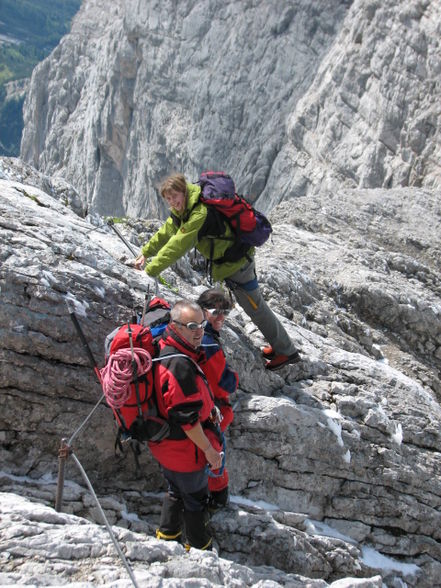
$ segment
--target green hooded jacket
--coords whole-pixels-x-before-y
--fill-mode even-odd
[[[141,253],[145,258],[154,257],[146,266],[145,271],[149,276],[156,277],[164,270],[173,264],[194,247],[208,260],[210,259],[210,251],[213,244],[213,260],[222,258],[226,250],[230,247],[232,242],[225,238],[233,237],[233,233],[228,225],[223,239],[209,238],[203,237],[198,241],[198,234],[205,222],[207,215],[207,207],[204,203],[198,202],[201,190],[200,186],[187,183],[187,200],[186,209],[181,213],[172,208],[171,213],[181,221],[178,227],[170,216],[163,225],[142,248]],[[248,260],[245,255],[237,261],[212,264],[212,277],[214,281],[222,281],[243,267]],[[253,247],[248,251],[248,256],[252,256],[254,252]]]

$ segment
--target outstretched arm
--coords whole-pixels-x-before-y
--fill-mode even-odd
[[[195,208],[187,222],[181,224],[179,228],[174,227],[176,231],[167,241],[148,264],[145,269],[146,273],[152,277],[156,277],[164,270],[172,265],[186,253],[192,249],[198,242],[198,238],[199,232],[205,221],[207,210],[203,204]],[[145,253],[143,248],[143,254]]]

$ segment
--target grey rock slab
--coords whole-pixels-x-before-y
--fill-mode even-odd
[[[252,570],[252,582],[301,582],[297,577],[328,584],[344,578],[369,578],[381,575],[385,583],[404,581],[410,586],[430,585],[439,574],[440,413],[434,353],[411,347],[400,325],[390,322],[387,332],[382,326],[383,309],[373,298],[369,317],[355,305],[349,306],[343,292],[350,281],[358,289],[372,274],[370,252],[377,238],[357,225],[357,198],[366,198],[365,219],[375,218],[375,206],[368,206],[370,193],[354,194],[354,211],[345,195],[335,210],[345,210],[346,231],[327,231],[327,216],[316,215],[317,226],[308,210],[274,211],[275,240],[257,251],[257,264],[264,294],[300,350],[304,361],[272,373],[265,370],[259,348],[263,341],[239,307],[229,316],[222,336],[228,358],[240,376],[240,388],[232,400],[236,416],[226,436],[231,492],[240,501],[211,520],[221,556]],[[0,180],[1,303],[0,310],[1,464],[0,487],[49,506],[54,504],[60,439],[74,435],[73,448],[103,502],[109,521],[128,532],[152,536],[157,525],[164,486],[160,470],[144,447],[139,457],[141,470],[137,472],[131,452],[114,455],[115,427],[111,412],[102,402],[84,428],[84,423],[102,393],[69,317],[69,311],[75,311],[99,365],[103,363],[103,344],[106,334],[142,307],[147,287],[156,288],[152,280],[127,266],[127,247],[98,219],[83,219],[59,201],[38,188],[9,180]],[[101,524],[100,515],[72,459],[67,461],[64,505],[67,512]],[[179,295],[161,287],[159,294],[173,302],[181,296],[194,298],[207,286],[196,259],[188,255],[177,268],[168,269],[164,277],[179,289]],[[392,309],[408,285],[400,272],[388,271],[379,263],[375,268],[378,287],[390,294]],[[416,312],[437,301],[433,283],[421,281],[413,293]],[[385,255],[399,239],[393,220],[384,224],[383,235],[389,242]],[[369,245],[358,248],[356,258],[341,254],[356,234]],[[79,547],[65,546],[66,553],[88,558],[92,548],[82,541]],[[432,199],[420,198],[420,216],[430,224]],[[435,317],[430,331],[418,333],[419,341],[438,336]],[[394,345],[393,363],[375,349]],[[138,221],[126,226],[136,248]],[[411,215],[404,220],[409,234],[417,233]],[[428,254],[423,261],[429,269],[435,266]],[[397,204],[402,191],[389,193]],[[379,554],[370,560],[368,548]],[[435,250],[437,239],[429,241]]]

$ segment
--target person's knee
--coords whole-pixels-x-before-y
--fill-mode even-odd
[[[187,500],[186,509],[194,511],[198,511],[198,510],[202,511],[206,508],[208,500],[208,479],[207,482],[207,486],[205,486],[201,489],[197,491],[189,493],[188,496],[189,500]]]

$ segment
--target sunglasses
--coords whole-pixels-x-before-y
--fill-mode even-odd
[[[173,321],[173,322],[188,329],[192,331],[195,331],[199,329],[204,329],[207,324],[208,320],[204,320],[200,323],[194,322],[190,322],[186,323],[186,324],[176,320]]]
[[[204,309],[212,315],[215,316],[219,316],[223,315],[224,316],[228,316],[230,312],[230,310],[228,309],[220,309],[215,308],[211,309]]]

